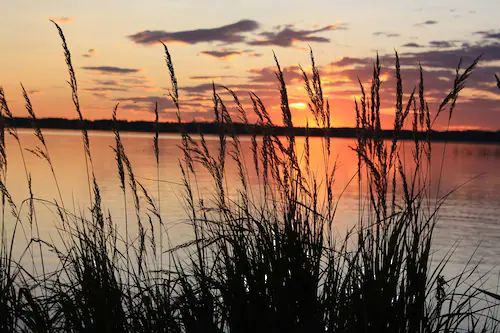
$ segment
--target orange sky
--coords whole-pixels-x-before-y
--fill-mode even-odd
[[[160,39],[169,46],[179,82],[183,120],[212,120],[211,83],[228,86],[236,92],[252,115],[248,92],[253,91],[262,98],[271,114],[278,123],[281,118],[273,55],[275,51],[284,71],[295,124],[302,127],[310,117],[298,63],[310,70],[309,45],[313,50],[322,76],[324,92],[332,107],[332,123],[336,126],[354,126],[354,97],[359,96],[358,77],[368,87],[376,50],[380,54],[383,66],[382,104],[383,120],[387,126],[391,120],[395,102],[394,49],[400,53],[406,97],[418,82],[418,63],[425,69],[426,91],[432,110],[452,87],[455,67],[461,56],[465,66],[482,53],[483,59],[461,96],[452,124],[454,128],[500,130],[500,91],[495,85],[494,73],[500,74],[500,33],[497,14],[500,10],[500,3],[483,0],[472,3],[463,1],[420,1],[415,5],[400,1],[357,1],[335,4],[331,1],[292,1],[237,1],[165,0],[107,2],[91,0],[79,3],[61,2],[45,2],[21,0],[4,5],[0,28],[3,33],[0,42],[0,84],[5,90],[11,109],[16,116],[26,116],[19,84],[20,80],[28,91],[38,117],[76,117],[67,83],[67,72],[57,31],[48,19],[55,19],[65,32],[77,76],[83,114],[90,119],[109,118],[115,104],[120,103],[119,116],[131,120],[153,120],[153,102],[158,101],[162,120],[175,120],[173,105],[166,96],[170,83]],[[230,108],[235,109],[228,95],[218,88]]]

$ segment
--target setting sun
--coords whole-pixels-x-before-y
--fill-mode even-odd
[[[290,106],[297,109],[302,110],[306,109],[307,108],[307,104],[300,102],[296,103],[291,103]]]

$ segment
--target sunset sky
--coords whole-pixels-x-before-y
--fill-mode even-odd
[[[496,86],[494,74],[500,74],[500,1],[483,0],[479,1],[331,1],[255,0],[251,1],[157,0],[138,1],[124,0],[51,1],[17,0],[3,3],[0,24],[0,81],[15,116],[26,116],[20,86],[21,81],[28,91],[38,117],[54,117],[75,118],[60,38],[49,18],[58,22],[66,35],[77,77],[84,116],[91,119],[110,118],[114,105],[120,102],[119,115],[124,120],[153,120],[153,102],[158,101],[162,120],[175,120],[175,112],[166,94],[171,85],[160,39],[169,46],[180,86],[182,114],[184,121],[213,119],[211,96],[212,82],[232,88],[241,98],[250,111],[248,92],[252,91],[261,97],[276,121],[280,121],[279,100],[273,55],[274,50],[284,70],[296,125],[303,126],[307,117],[311,119],[298,65],[310,70],[309,45],[313,50],[322,75],[324,90],[332,106],[332,119],[334,126],[354,126],[354,98],[359,95],[357,77],[368,86],[376,51],[381,56],[383,67],[383,117],[386,127],[393,118],[395,100],[394,49],[400,54],[406,98],[418,81],[418,63],[425,69],[426,91],[432,110],[452,87],[455,68],[461,56],[465,67],[482,53],[482,61],[470,79],[460,99],[452,124],[453,128],[500,130],[500,91]],[[231,105],[229,96],[220,90],[223,98]]]

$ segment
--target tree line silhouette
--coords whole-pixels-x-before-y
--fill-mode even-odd
[[[466,131],[451,131],[445,132],[433,131],[430,133],[432,140],[443,141],[482,142],[500,143],[500,131],[464,130]],[[114,123],[112,120],[104,119],[102,120],[84,120],[83,123],[87,130],[97,130],[106,131],[111,130],[116,126],[120,131],[137,132],[155,132],[154,123],[146,121],[131,121],[119,120]],[[319,136],[325,136],[343,138],[355,138],[359,133],[359,129],[342,127],[336,128],[316,128],[294,127],[294,134],[297,136],[303,136],[308,135],[312,137]],[[230,126],[223,126],[222,130],[229,134],[232,132],[241,135],[259,135],[266,131],[275,135],[286,135],[287,128],[281,126],[265,127],[258,125],[238,123],[231,123]],[[77,119],[53,118],[41,118],[37,120],[37,124],[40,128],[53,129],[62,129],[77,130],[81,129],[81,121]],[[214,122],[188,122],[183,124],[183,129],[189,133],[219,134],[221,130],[221,126]],[[181,130],[178,122],[160,122],[158,126],[159,133],[180,133]],[[19,128],[32,128],[32,119],[19,117],[11,119],[7,125]],[[365,130],[362,135],[369,136],[376,136],[389,139],[393,137],[393,130],[383,130],[376,133],[370,133]],[[414,140],[415,136],[414,132],[409,130],[404,130],[399,133],[401,139]],[[420,133],[418,139],[424,139],[428,133]]]

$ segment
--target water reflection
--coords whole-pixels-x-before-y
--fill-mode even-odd
[[[447,200],[440,213],[434,240],[437,257],[441,257],[454,245],[459,242],[452,260],[452,269],[461,269],[475,251],[475,260],[482,260],[484,270],[495,268],[500,257],[500,220],[497,215],[500,210],[500,171],[497,164],[500,157],[500,146],[491,144],[445,143],[434,143],[431,168],[433,192],[441,196],[458,188]],[[151,134],[122,133],[123,143],[138,179],[154,197],[160,191],[162,215],[170,231],[170,237],[175,244],[189,239],[191,230],[186,221],[181,189],[179,183],[181,175],[178,162],[181,156],[179,135],[160,135],[160,181],[158,189],[156,163],[153,151]],[[77,214],[88,214],[89,192],[82,141],[78,131],[44,131],[66,209]],[[356,144],[353,139],[332,139],[330,169],[336,163],[336,174],[333,192],[337,196],[345,190],[339,205],[335,223],[340,233],[357,222],[359,193],[355,182],[348,186],[357,168],[357,156],[351,148]],[[96,177],[101,188],[105,210],[111,213],[115,222],[123,221],[126,214],[113,151],[114,139],[112,132],[90,132],[91,148]],[[60,197],[46,162],[24,150],[26,164],[32,179],[34,196],[52,201]],[[12,138],[8,138],[8,187],[16,204],[28,197],[28,188],[21,154]],[[58,218],[53,209],[47,205],[37,204],[42,237],[55,236]],[[311,155],[310,168],[320,179],[324,172],[323,146],[320,138],[310,138]],[[258,179],[252,171],[252,158],[249,138],[242,137],[244,164],[249,171],[251,185],[258,196]],[[235,164],[228,159],[228,175],[226,180],[229,190],[235,190],[240,184]],[[209,197],[214,188],[208,174],[201,172],[197,180],[200,191]],[[36,138],[28,131],[18,131],[24,147],[33,149],[37,143]],[[412,143],[406,141],[402,155],[402,161],[411,161]],[[210,149],[216,150],[218,145],[217,137],[207,137],[207,143]],[[305,139],[297,138],[297,146],[302,147]],[[483,175],[471,181],[467,181],[483,173]],[[131,219],[135,213],[128,211]],[[118,222],[122,232],[124,227]],[[299,157],[303,151],[299,148]]]
[[[472,156],[477,159],[500,159],[500,147],[497,145],[484,144],[482,145],[462,144],[458,143],[453,145],[453,155],[457,156],[461,155]]]

